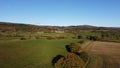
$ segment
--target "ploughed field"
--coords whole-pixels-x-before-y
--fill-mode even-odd
[[[101,42],[97,41],[95,42],[91,42],[85,47],[83,48],[89,53],[90,57],[89,64],[88,62],[87,68],[120,68],[120,43],[108,42]]]

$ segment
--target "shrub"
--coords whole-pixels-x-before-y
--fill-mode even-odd
[[[61,36],[59,37],[56,38],[58,39],[65,39],[67,37]]]
[[[76,39],[76,37],[72,37],[72,39]]]
[[[23,37],[21,38],[19,39],[21,40],[26,40],[28,39]]]
[[[65,57],[63,57],[57,61],[56,65],[55,63],[55,68],[82,68],[85,63],[84,62],[79,56],[73,53],[67,53],[69,54],[65,55]]]
[[[53,58],[52,63],[52,65],[56,65],[54,64],[58,62],[57,61],[63,57],[65,57],[61,55],[57,55],[57,56]]]
[[[84,38],[80,35],[78,35],[78,39],[81,39]]]
[[[97,39],[97,37],[95,36],[87,36],[86,38],[90,40],[96,41]]]
[[[66,49],[68,52],[77,53],[75,52],[80,52],[82,49],[80,45],[75,43],[71,43],[70,45],[66,45]]]
[[[79,52],[74,53],[76,54],[81,58],[82,58],[84,62],[87,62],[89,55],[88,57],[88,53],[87,53],[83,51],[84,52],[78,53]]]
[[[39,36],[35,36],[36,39],[41,39],[41,37]]]
[[[86,41],[82,40],[78,42],[78,43],[82,44]]]
[[[57,55],[57,56],[53,58],[52,62],[52,66],[53,64],[55,68],[82,68],[85,63],[86,61],[87,63],[88,57],[89,57],[87,53],[83,51],[79,44],[73,43],[69,44],[71,45],[66,45],[66,49],[69,53],[64,56],[60,55]]]
[[[56,39],[54,37],[50,36],[48,36],[47,39],[48,40]]]

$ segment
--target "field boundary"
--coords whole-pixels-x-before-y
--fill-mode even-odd
[[[86,68],[87,64],[88,65],[90,58],[89,56],[88,59],[84,66],[81,68]]]
[[[86,46],[82,49],[86,50],[90,44],[91,45],[93,42],[94,41],[89,41],[89,43],[85,45]]]
[[[84,48],[85,51],[89,46],[90,45],[94,42],[92,41],[90,41]],[[86,68],[90,60],[90,57],[88,57],[88,59],[84,66],[81,68]],[[88,53],[88,50],[87,51]]]

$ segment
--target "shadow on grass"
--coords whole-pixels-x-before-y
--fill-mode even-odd
[[[68,52],[71,52],[71,49],[70,45],[66,45],[65,47]]]
[[[52,59],[52,65],[56,65],[54,64],[58,62],[57,61],[63,57],[65,56],[59,55],[58,55]]]

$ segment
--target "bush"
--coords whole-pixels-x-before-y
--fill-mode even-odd
[[[60,55],[57,55],[57,56],[53,58],[52,62],[52,66],[53,64],[55,68],[82,68],[84,65],[86,61],[87,63],[88,57],[89,57],[87,53],[83,51],[79,44],[71,43],[70,45],[66,45],[66,49],[69,53],[64,56]]]
[[[86,38],[90,40],[96,41],[97,39],[97,37],[95,36],[87,36]]]
[[[26,40],[28,39],[23,37],[21,38],[19,39],[21,40]]]
[[[56,39],[54,37],[50,36],[48,36],[47,39],[48,40]]]
[[[39,36],[35,36],[36,39],[41,39],[41,37]]]
[[[68,52],[77,53],[75,52],[80,52],[82,49],[80,45],[75,43],[71,43],[70,45],[66,45],[66,49]]]
[[[54,64],[58,62],[57,61],[63,57],[65,57],[61,55],[57,55],[57,56],[53,58],[52,63],[52,65],[56,65]]]
[[[59,37],[55,37],[58,39],[65,39],[67,37],[61,36]]]
[[[86,41],[82,40],[78,42],[78,43],[82,44]]]
[[[76,54],[81,58],[82,58],[84,62],[87,62],[89,55],[88,57],[88,53],[87,53],[83,51],[84,52],[78,53],[79,52],[74,53]]]
[[[73,37],[71,38],[73,39],[77,39],[77,37],[75,36]]]
[[[55,68],[82,68],[85,63],[84,62],[79,56],[73,53],[67,53],[69,54],[65,55],[65,57],[63,57],[57,61],[56,65],[55,63]]]
[[[81,39],[84,38],[80,35],[79,34],[77,38],[79,39]]]

